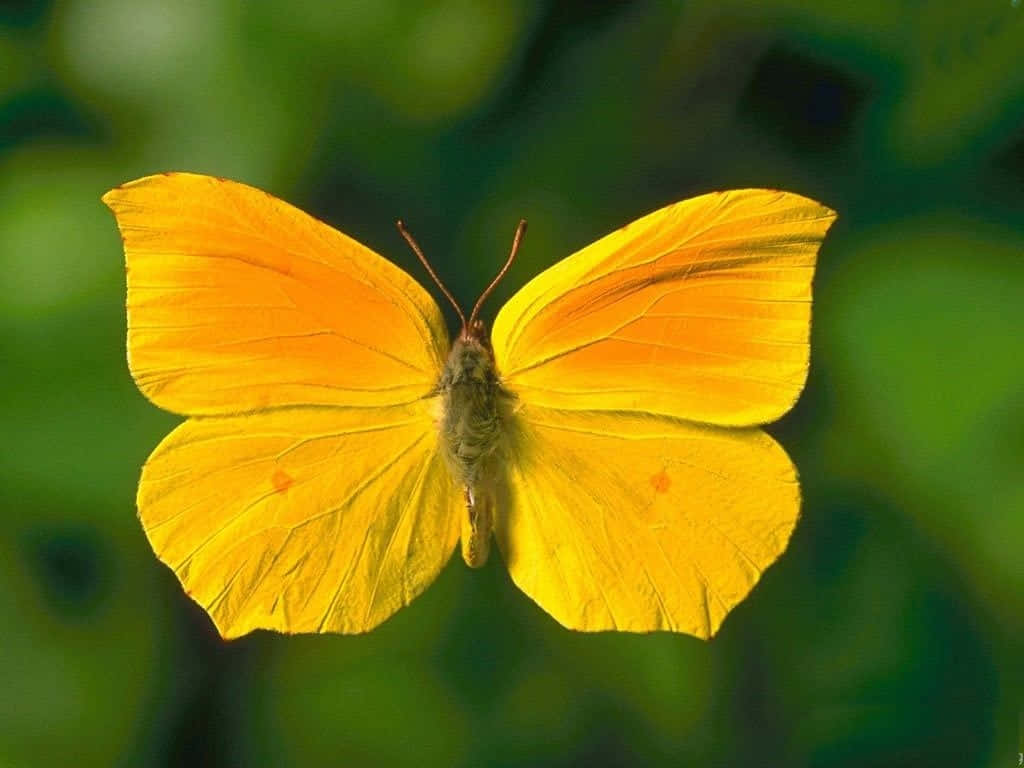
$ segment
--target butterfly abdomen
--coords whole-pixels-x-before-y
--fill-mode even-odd
[[[495,460],[503,431],[501,400],[508,396],[501,387],[490,351],[479,341],[471,337],[458,339],[453,346],[438,386],[442,399],[441,442],[443,451],[455,481],[464,491],[467,508],[467,516],[463,526],[462,547],[464,559],[472,567],[482,566],[487,560],[493,513],[493,495]]]

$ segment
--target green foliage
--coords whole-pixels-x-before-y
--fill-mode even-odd
[[[423,2],[176,3],[163,0],[16,2],[0,13],[0,356],[0,418],[6,448],[0,452],[0,765],[201,765],[1010,765],[1016,755],[1018,710],[1023,704],[1024,370],[1019,327],[1024,298],[1024,138],[1018,126],[1024,110],[1024,8],[1013,2],[826,3],[791,0],[661,3],[434,0]],[[775,185],[820,199],[841,213],[820,257],[810,383],[795,411],[773,428],[800,466],[806,505],[791,548],[709,645],[683,636],[573,635],[555,624],[512,586],[499,562],[473,573],[456,561],[420,600],[368,636],[299,638],[259,635],[225,645],[147,548],[132,505],[139,466],[175,420],[144,402],[124,366],[123,267],[115,224],[97,198],[109,187],[145,173],[175,168],[247,180],[308,209],[423,277],[391,223],[402,216],[464,306],[499,268],[518,218],[531,222],[520,259],[483,314],[488,317],[526,278],[595,238],[660,205],[715,188]]]

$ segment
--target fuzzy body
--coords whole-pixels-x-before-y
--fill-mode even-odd
[[[455,481],[463,488],[467,511],[462,528],[462,557],[470,567],[482,566],[488,557],[494,510],[496,459],[503,429],[501,400],[509,395],[501,388],[491,350],[477,337],[462,335],[453,345],[438,385],[438,393],[443,401],[440,423],[442,449]]]

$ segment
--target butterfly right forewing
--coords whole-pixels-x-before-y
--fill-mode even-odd
[[[497,364],[507,386],[532,403],[558,409],[652,413],[727,426],[762,424],[776,419],[792,406],[804,383],[808,368],[811,285],[818,248],[836,214],[818,202],[791,193],[752,189],[708,194],[660,209],[593,243],[534,278],[499,311],[492,335]]]

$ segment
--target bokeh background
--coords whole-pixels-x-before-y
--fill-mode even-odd
[[[244,2],[240,0],[4,0],[0,13],[0,766],[516,766],[520,765],[1007,766],[1017,764],[1024,693],[1024,13],[1017,0],[583,2],[497,0]],[[285,637],[262,633],[226,644],[150,552],[132,507],[138,471],[148,452],[178,420],[143,401],[125,369],[121,239],[99,195],[127,179],[162,170],[193,170],[244,180],[308,209],[423,278],[392,222],[403,216],[462,302],[470,304],[502,259],[519,216],[531,222],[524,250],[490,310],[543,267],[650,209],[712,189],[775,186],[821,199],[841,213],[819,256],[811,378],[796,409],[772,428],[800,468],[807,503],[789,550],[709,644],[686,636],[581,635],[565,631],[512,586],[497,557],[480,573],[455,560],[426,595],[367,637]]]

